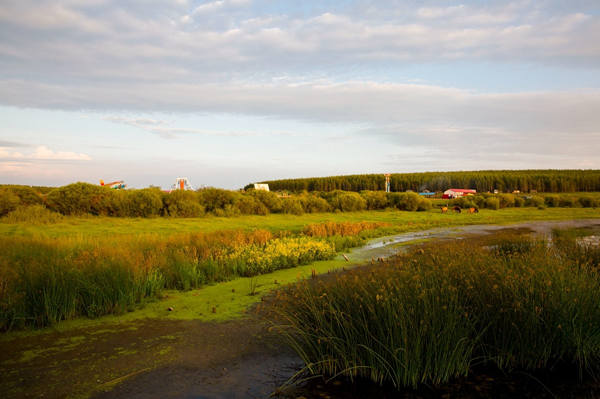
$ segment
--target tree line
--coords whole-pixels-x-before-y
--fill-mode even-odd
[[[518,190],[525,193],[532,192],[545,192],[549,193],[568,192],[587,192],[600,191],[600,170],[487,170],[477,171],[436,172],[412,173],[399,173],[391,174],[390,187],[392,192],[413,191],[431,191],[435,192],[444,191],[450,188],[464,188],[475,189],[479,192],[492,192],[496,190],[503,192],[511,192]],[[358,192],[364,190],[385,190],[385,176],[381,174],[365,174],[361,175],[353,175],[273,180],[259,182],[269,184],[270,190],[299,192],[304,191],[331,191],[335,190],[354,191]],[[246,188],[252,187],[251,183]]]

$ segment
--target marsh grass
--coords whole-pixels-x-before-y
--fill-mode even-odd
[[[439,384],[467,374],[477,365],[491,365],[505,371],[551,369],[558,364],[567,364],[583,373],[597,373],[600,359],[600,280],[597,269],[584,263],[576,264],[559,249],[538,241],[521,244],[522,236],[512,240],[507,238],[495,248],[461,242],[424,247],[378,265],[352,271],[318,282],[304,282],[279,293],[275,301],[282,331],[290,344],[305,362],[307,373],[332,377],[367,378],[379,384],[387,383],[397,387],[416,387],[420,384]]]
[[[220,231],[209,233],[189,233],[166,236],[151,234],[99,238],[80,236],[59,237],[51,239],[43,236],[23,237],[6,237],[0,241],[0,331],[25,326],[41,327],[82,316],[97,317],[106,314],[118,314],[133,310],[147,301],[159,297],[162,289],[188,290],[212,283],[230,280],[239,277],[248,277],[333,258],[341,236],[311,237],[303,234],[295,235],[285,231],[274,233],[264,230],[248,231]],[[377,224],[354,229],[348,224],[349,235],[343,237],[343,248],[363,243],[363,236],[353,240],[351,235],[377,228]]]

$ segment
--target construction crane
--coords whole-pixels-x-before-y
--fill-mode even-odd
[[[102,180],[100,180],[100,185],[102,186],[106,186],[112,189],[122,189],[126,188],[126,185],[123,180],[119,181],[109,182],[111,183],[106,183]]]
[[[172,190],[194,190],[190,183],[188,179],[184,177],[177,177],[176,180],[175,184],[172,185]]]

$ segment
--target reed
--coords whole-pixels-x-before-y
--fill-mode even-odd
[[[307,373],[332,377],[343,375],[351,379],[364,378],[398,387],[416,387],[420,384],[438,384],[469,373],[475,365],[494,365],[502,370],[522,369],[527,370],[548,369],[559,363],[566,363],[584,372],[597,372],[600,358],[600,279],[597,269],[584,262],[576,264],[555,247],[548,247],[546,242],[532,242],[520,246],[521,237],[497,246],[455,243],[422,248],[378,265],[360,269],[318,282],[304,282],[277,293],[275,303],[283,334],[305,363]]]
[[[215,282],[230,280],[242,276],[252,276],[306,264],[314,261],[334,258],[336,248],[360,244],[364,238],[353,240],[351,234],[357,234],[380,224],[348,223],[344,225],[344,241],[335,241],[341,236],[321,237],[301,234],[294,236],[289,232],[282,231],[275,234],[265,230],[175,234],[166,237],[156,234],[142,234],[97,238],[82,236],[72,236],[52,238],[41,236],[20,236],[4,237],[0,242],[0,331],[25,326],[42,327],[79,316],[95,317],[107,314],[117,314],[132,310],[150,299],[158,297],[164,288],[187,290]]]

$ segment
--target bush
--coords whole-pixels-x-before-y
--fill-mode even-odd
[[[278,213],[282,212],[282,203],[280,198],[275,193],[261,190],[250,190],[248,194],[255,198],[263,204],[267,208],[269,212]]]
[[[8,189],[0,189],[0,216],[3,216],[16,209],[20,202],[19,197],[14,194]]]
[[[511,194],[499,194],[498,196],[499,204],[500,208],[513,207],[515,206],[515,196]]]
[[[146,189],[134,190],[129,191],[130,209],[130,216],[139,217],[152,217],[160,215],[163,207],[162,194],[160,190],[153,188]]]
[[[129,217],[133,215],[131,196],[131,190],[112,190],[109,197],[108,210],[109,208],[108,214],[109,216],[122,217]]]
[[[419,196],[417,211],[424,211],[428,210],[432,208],[432,202],[427,198],[425,198],[421,196]]]
[[[560,197],[556,195],[549,195],[544,198],[544,202],[546,206],[551,207],[558,207],[560,202]]]
[[[498,198],[490,197],[486,199],[484,203],[485,208],[496,210],[498,210],[500,207],[500,202]]]
[[[42,205],[32,205],[30,206],[21,206],[10,212],[2,218],[2,221],[8,223],[19,223],[24,222],[35,225],[42,224],[48,224],[60,222],[64,219],[64,216],[56,212],[51,211]]]
[[[231,205],[232,207],[241,194],[232,191],[214,188],[206,188],[198,191],[200,198],[200,202],[204,207],[206,211],[215,213],[215,211],[220,210],[227,213],[226,208],[230,206],[228,209],[231,210]]]
[[[454,206],[458,206],[464,209],[471,208],[478,208],[478,206],[475,202],[474,200],[474,196],[464,196],[450,201],[450,205]]]
[[[50,209],[65,215],[82,215],[86,214],[99,215],[109,215],[111,208],[111,202],[110,198],[112,190],[110,188],[84,183],[76,183],[65,186],[56,188],[47,195],[47,204]]]
[[[196,192],[184,190],[175,190],[165,195],[163,199],[165,212],[168,215],[174,217],[198,217],[204,215],[204,208],[200,205],[198,196]]]
[[[545,201],[543,197],[539,196],[529,196],[531,197],[526,197],[526,203],[525,201],[526,206],[532,207],[536,207],[541,208],[539,207],[544,207],[545,203]]]
[[[282,198],[282,209],[283,213],[289,214],[300,215],[304,214],[304,209],[301,202],[298,198],[294,197],[287,198]]]
[[[35,190],[40,189],[39,187],[35,189],[29,186],[17,185],[9,185],[4,188],[8,190],[13,194],[19,198],[21,204],[26,205],[36,205],[43,204],[43,199],[39,192]]]
[[[299,197],[302,203],[303,207],[307,213],[316,213],[329,212],[331,211],[331,207],[328,202],[324,199],[310,194],[306,194]]]
[[[568,197],[561,196],[559,202],[559,206],[562,207],[575,207],[579,205],[579,204],[576,198]]]
[[[367,205],[367,209],[372,210],[378,210],[387,208],[389,206],[389,202],[388,197],[386,192],[380,191],[362,191],[361,193],[362,197],[366,200]]]
[[[515,196],[515,200],[514,205],[516,207],[524,207],[525,205],[525,200],[524,198],[519,196]]]
[[[367,207],[367,203],[365,199],[359,194],[354,192],[335,191],[328,201],[333,209],[339,210],[343,212],[358,211],[365,210]]]
[[[578,198],[578,201],[581,207],[590,208],[595,207],[593,208],[598,207],[599,202],[598,200],[591,197],[584,196]]]
[[[239,210],[241,214],[246,214],[265,215],[269,213],[268,208],[260,201],[253,196],[245,195],[241,195],[236,201],[235,205]]]

